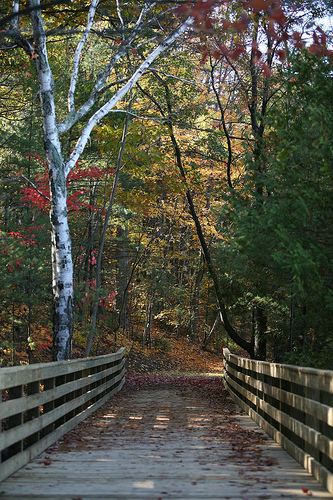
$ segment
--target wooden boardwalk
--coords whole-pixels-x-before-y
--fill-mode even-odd
[[[225,392],[222,398],[226,405],[213,404],[190,388],[166,387],[151,389],[128,389],[120,393],[93,416],[81,424],[64,438],[60,443],[11,476],[0,485],[0,499],[7,499],[101,499],[187,499],[284,499],[315,498],[333,498],[323,488],[246,416],[239,416]]]

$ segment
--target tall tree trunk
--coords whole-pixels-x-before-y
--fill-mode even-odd
[[[127,286],[130,273],[128,249],[128,230],[118,227],[117,232],[118,244],[117,259],[118,263],[117,282],[117,294],[116,301],[117,309],[119,312],[119,328],[126,331],[127,327],[128,299],[128,286]]]
[[[52,278],[54,305],[54,351],[53,355],[55,360],[69,359],[71,352],[71,344],[73,325],[73,268],[71,246],[71,241],[68,222],[67,197],[65,166],[63,159],[56,119],[52,74],[48,60],[46,45],[46,37],[40,11],[35,9],[31,14],[32,19],[35,45],[38,56],[36,60],[36,67],[39,83],[39,88],[43,118],[44,144],[49,172],[50,198],[51,245],[52,265]],[[39,0],[31,0],[31,6],[39,6]]]
[[[255,359],[262,360],[266,360],[267,354],[267,316],[265,311],[263,307],[258,305],[255,307],[254,316],[255,321],[254,328],[255,335],[254,338],[254,355]]]
[[[97,258],[96,271],[96,287],[93,301],[91,319],[91,327],[87,338],[86,351],[86,355],[89,356],[93,346],[93,342],[96,335],[97,327],[98,308],[99,302],[99,296],[102,283],[102,267],[105,242],[108,228],[113,209],[114,202],[119,181],[120,170],[122,165],[122,161],[125,148],[129,124],[129,115],[127,114],[125,118],[122,137],[117,159],[112,188],[108,201],[108,205],[105,217],[100,238]],[[129,112],[131,108],[132,100],[130,100],[129,107]]]
[[[139,85],[140,90],[153,101],[158,108],[162,116],[166,118],[170,139],[173,145],[176,163],[181,177],[186,187],[186,198],[190,214],[194,223],[199,241],[214,288],[220,312],[221,321],[229,337],[240,347],[253,356],[253,343],[241,337],[231,323],[229,319],[224,297],[216,269],[211,257],[210,251],[205,237],[201,223],[196,210],[192,193],[188,185],[187,180],[186,172],[183,165],[181,151],[178,142],[174,133],[173,118],[172,101],[169,88],[167,83],[157,72],[153,70],[158,80],[164,87],[168,112],[167,116],[158,101]]]
[[[71,354],[71,347],[73,328],[73,269],[71,243],[68,221],[66,184],[65,178],[58,179],[54,170],[50,174],[51,207],[50,216],[51,223],[52,265],[52,277],[54,304],[54,332],[53,347],[54,351],[53,356],[55,360],[61,360],[68,359]]]
[[[203,349],[206,350],[210,341],[211,340],[220,319],[220,314],[218,313],[211,328],[209,332],[205,332],[205,335],[202,346]]]
[[[191,295],[190,310],[191,308],[190,325],[190,336],[192,341],[196,340],[198,335],[199,315],[200,293],[201,286],[204,273],[204,264],[202,256],[202,252],[200,252],[200,256],[199,267],[196,271],[194,284]]]
[[[255,207],[260,215],[265,201],[265,187],[267,191],[265,175],[267,169],[265,153],[264,140],[266,113],[269,100],[270,78],[265,76],[263,84],[261,104],[259,107],[259,71],[256,62],[256,49],[259,37],[260,16],[259,14],[255,16],[253,29],[251,57],[250,62],[251,86],[251,97],[249,105],[252,133],[254,138],[253,155],[254,178],[255,188]],[[267,314],[263,306],[255,306],[254,345],[254,358],[261,360],[266,360],[267,354],[267,327],[268,321]],[[274,55],[271,36],[267,33],[267,66],[271,68]]]
[[[151,347],[151,331],[152,327],[153,307],[153,300],[154,299],[150,298],[147,306],[146,313],[146,320],[142,341],[142,347]]]

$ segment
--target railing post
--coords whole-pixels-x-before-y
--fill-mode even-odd
[[[39,381],[35,381],[28,384],[27,383],[26,394],[27,396],[37,394],[40,392],[40,383]],[[39,405],[25,412],[24,420],[29,421],[39,417],[40,413]],[[30,436],[24,441],[23,446],[24,449],[30,446],[39,440],[40,434],[38,431],[35,435],[31,436]]]

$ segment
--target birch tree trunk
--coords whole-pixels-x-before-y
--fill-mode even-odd
[[[52,280],[54,303],[54,360],[62,360],[70,358],[73,326],[73,266],[70,234],[68,220],[66,179],[69,173],[73,169],[84,150],[92,131],[115,106],[132,88],[154,61],[172,45],[174,41],[186,32],[193,23],[193,19],[189,18],[159,44],[138,67],[124,85],[105,103],[94,112],[93,107],[98,103],[99,95],[118,60],[125,55],[128,47],[142,27],[142,20],[156,3],[145,4],[126,43],[110,60],[98,78],[91,95],[85,103],[76,112],[75,105],[75,92],[82,51],[87,41],[93,22],[99,0],[91,0],[86,28],[74,56],[74,63],[68,97],[69,113],[63,124],[57,124],[52,71],[49,63],[40,0],[30,0],[32,26],[33,30],[34,46],[29,46],[29,56],[36,61],[36,66],[43,119],[44,145],[49,173],[52,269]],[[85,117],[86,122],[74,148],[66,162],[63,157],[59,133],[67,133],[79,121]],[[91,344],[93,335],[87,340]],[[89,117],[90,111],[94,113]]]
[[[66,183],[63,175],[57,175],[56,171],[53,167],[50,171],[50,182],[51,202],[50,218],[51,222],[51,246],[52,262],[52,279],[54,303],[54,360],[60,360],[69,359],[71,352],[71,346],[73,326],[73,269],[71,245],[71,241],[68,222],[67,209]]]
[[[52,267],[52,283],[54,303],[54,315],[53,330],[54,342],[54,360],[62,360],[70,358],[73,318],[73,269],[71,243],[68,222],[66,181],[65,166],[62,155],[61,145],[58,133],[56,118],[52,74],[49,63],[46,46],[46,37],[40,11],[35,9],[32,13],[34,40],[37,53],[36,67],[39,83],[39,89],[43,118],[44,144],[49,173],[50,199],[51,245]],[[39,5],[39,0],[31,0],[32,7]]]

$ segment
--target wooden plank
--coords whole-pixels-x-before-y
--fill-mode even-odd
[[[102,392],[110,387],[123,378],[125,372],[124,368],[121,373],[112,379],[107,383],[105,383],[86,393],[77,398],[65,403],[51,411],[35,419],[9,430],[2,432],[0,436],[0,449],[6,448],[17,442],[22,440],[34,433],[40,431],[44,428],[76,408],[89,401],[96,396],[97,396]]]
[[[235,382],[234,380],[229,377],[227,373],[225,375],[225,379],[228,383],[231,386],[241,394],[248,400],[252,402],[253,404],[257,406],[259,399],[258,397]]]
[[[95,357],[57,362],[43,363],[31,365],[4,368],[0,368],[0,390],[7,389],[14,386],[23,385],[33,382],[64,375],[88,368],[91,368],[119,360],[123,358],[125,353],[125,349],[121,347],[116,353]]]
[[[6,418],[10,416],[50,402],[73,391],[83,388],[123,368],[125,361],[124,359],[118,364],[108,369],[86,377],[72,381],[48,390],[46,390],[40,393],[6,401],[0,406],[0,419]]]
[[[212,407],[210,401],[194,391],[181,391],[177,388],[130,390],[126,397],[105,408],[105,413],[90,421],[91,437],[86,431],[86,425],[74,435],[80,437],[79,442],[69,439],[55,451],[50,453],[50,464],[44,467],[43,456],[1,484],[2,496],[9,499],[23,498],[53,500],[80,498],[88,499],[97,498],[137,499],[154,500],[159,498],[198,499],[202,500],[228,498],[235,500],[267,498],[274,500],[283,498],[304,500],[302,487],[311,490],[314,499],[331,498],[301,467],[269,438],[258,439],[259,443],[249,444],[251,451],[244,456],[242,435],[247,441],[254,431],[257,436],[262,434],[247,416],[236,417],[234,410],[231,424],[230,419],[230,406]],[[238,440],[227,432],[235,423],[237,427]],[[165,428],[158,430],[155,426],[164,418]],[[141,421],[134,422],[131,418],[142,417]],[[275,465],[265,465],[266,461]],[[219,430],[214,430],[217,423]]]
[[[50,446],[62,436],[75,427],[79,423],[85,419],[105,403],[113,395],[120,391],[125,381],[123,377],[119,385],[102,398],[67,422],[63,424],[51,433],[46,436],[29,448],[14,456],[1,464],[0,469],[0,481],[2,481],[18,470],[29,462]]]

